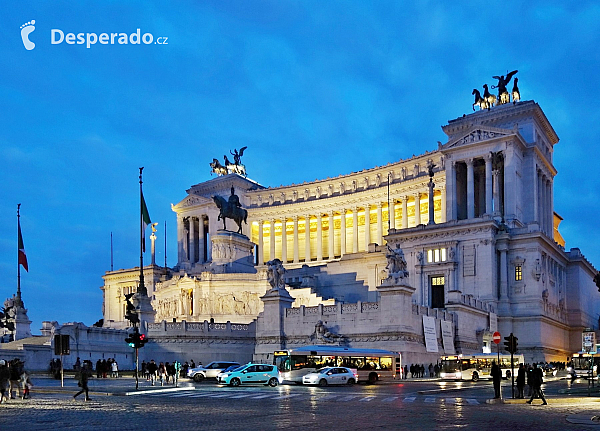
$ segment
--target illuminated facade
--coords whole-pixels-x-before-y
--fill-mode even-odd
[[[378,347],[402,350],[423,336],[423,329],[412,325],[390,343],[391,329],[375,324],[395,312],[383,306],[382,280],[386,279],[386,243],[402,245],[409,270],[409,301],[414,315],[428,315],[452,323],[457,351],[471,352],[489,349],[492,331],[519,335],[519,347],[528,360],[561,359],[579,349],[580,331],[586,327],[597,328],[599,295],[592,279],[596,271],[577,249],[566,251],[557,227],[562,219],[554,211],[554,182],[553,147],[559,139],[540,107],[533,100],[486,109],[451,121],[442,128],[448,140],[432,152],[355,173],[302,184],[268,188],[236,174],[223,175],[190,187],[187,197],[173,207],[178,225],[178,264],[173,268],[145,267],[157,321],[205,321],[251,323],[258,317],[256,342],[273,348],[279,341],[261,341],[261,319],[265,319],[266,262],[278,258],[284,263],[289,293],[295,300],[283,318],[281,337],[299,345],[315,324],[305,316],[306,310],[317,307],[330,313],[328,323],[352,345],[365,345],[370,338]],[[109,272],[103,278],[105,326],[124,327],[124,291],[136,288],[137,275],[134,269]],[[240,239],[225,239],[212,195],[229,196],[232,185],[249,217],[242,229],[254,249],[249,258]],[[355,307],[368,303],[383,313],[375,320]]]

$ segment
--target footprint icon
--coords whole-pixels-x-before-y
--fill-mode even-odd
[[[24,46],[27,50],[31,50],[35,48],[35,43],[34,43],[29,40],[29,36],[35,29],[35,20],[31,20],[31,21],[26,23],[21,26],[21,35]]]

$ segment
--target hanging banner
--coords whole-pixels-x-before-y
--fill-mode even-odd
[[[490,312],[489,315],[489,332],[493,333],[497,331],[498,331],[497,320],[497,314],[492,312]]]
[[[425,343],[427,352],[438,352],[438,347],[437,336],[435,326],[435,319],[432,317],[423,315],[423,323]]]
[[[452,328],[452,321],[441,321],[441,325],[442,337],[443,347],[446,354],[455,354],[454,342],[453,341],[454,336]]]

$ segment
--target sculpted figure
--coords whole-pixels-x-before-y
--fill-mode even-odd
[[[267,262],[267,277],[268,281],[271,286],[270,291],[275,291],[281,289],[285,289],[285,282],[284,277],[285,269],[282,263],[279,259],[275,259]]]
[[[322,341],[328,343],[332,343],[341,338],[343,338],[341,335],[335,334],[329,331],[328,329],[320,319],[316,324],[315,327],[314,337],[319,341]]]
[[[404,278],[408,277],[407,265],[403,251],[398,243],[395,249],[393,249],[387,244],[387,250],[386,257],[388,261],[386,268],[388,272],[388,279],[395,278]]]
[[[246,145],[239,150],[239,154],[235,148],[233,154],[230,150],[230,154],[233,155],[234,159],[234,164],[236,165],[240,165],[241,163],[241,158],[243,155],[244,151],[247,147]]]

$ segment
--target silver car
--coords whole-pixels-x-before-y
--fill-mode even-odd
[[[358,382],[358,375],[356,371],[345,367],[326,367],[303,376],[303,384],[324,386],[331,385],[352,385]]]
[[[196,382],[201,382],[206,379],[216,379],[219,373],[225,369],[229,367],[234,365],[239,367],[240,364],[236,362],[214,361],[204,366],[197,367],[195,368],[189,369],[187,377],[192,379]]]

